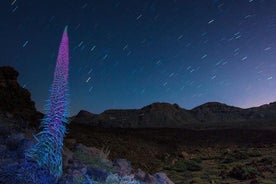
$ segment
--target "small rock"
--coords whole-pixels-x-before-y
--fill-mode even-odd
[[[190,156],[187,152],[183,151],[182,151],[180,156],[186,160],[190,159]]]
[[[172,166],[173,165],[179,160],[176,158],[174,158],[171,162]]]
[[[68,168],[66,171],[67,174],[71,175],[73,171],[71,168]]]
[[[74,169],[72,174],[75,176],[81,176],[83,174],[79,171],[80,170]]]
[[[81,171],[82,167],[83,168],[87,166],[83,163],[82,162],[82,161],[77,160],[73,160],[72,164],[70,164],[70,166],[73,170],[74,169]]]
[[[154,181],[156,181],[155,177],[147,173],[145,176],[143,183],[146,184],[156,184],[156,182]]]
[[[66,147],[64,147],[63,150],[63,158],[62,156],[63,162],[63,167],[66,168],[70,165],[68,164],[73,162],[73,152]]]
[[[79,143],[77,144],[76,144],[74,149],[76,150],[74,151],[79,151],[85,153],[85,154],[89,154],[89,152],[90,152],[88,147],[80,143]]]
[[[83,167],[81,170],[81,172],[84,176],[87,172],[87,167]]]
[[[134,173],[134,178],[137,180],[144,181],[146,174],[144,171],[139,168],[135,174]]]
[[[161,172],[158,173],[157,172],[154,176],[156,180],[156,183],[161,184],[174,184],[167,176],[165,173]]]
[[[126,175],[130,175],[131,173],[131,165],[129,161],[125,159],[116,159],[113,163],[113,167],[116,172],[121,176]]]
[[[88,170],[87,171],[86,174],[90,176],[92,179],[100,182],[104,182],[106,179],[108,175],[108,172],[104,169],[99,168],[95,168],[90,167],[86,169]]]

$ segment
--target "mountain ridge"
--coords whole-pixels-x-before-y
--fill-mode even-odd
[[[258,107],[247,108],[245,109],[218,102],[208,102],[198,106],[190,110],[185,109],[176,104],[172,104],[164,102],[156,102],[138,109],[109,109],[99,114],[95,114],[82,110],[76,115],[71,118],[71,122],[95,126],[111,127],[132,128],[181,128],[206,127],[206,125],[211,127],[224,126],[224,128],[230,127],[235,124],[237,126],[241,125],[241,127],[251,122],[258,123],[263,126],[264,123],[269,125],[273,122],[276,122],[276,102],[262,105]],[[272,123],[273,127],[274,123]]]

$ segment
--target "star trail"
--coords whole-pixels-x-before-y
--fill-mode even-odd
[[[71,101],[70,112],[72,116],[82,109],[95,113],[99,113],[107,109],[120,109],[139,108],[154,102],[163,102],[176,103],[185,108],[190,109],[209,101],[216,101],[244,108],[265,104],[276,100],[276,1],[261,0],[200,0],[186,1],[180,0],[162,1],[154,0],[150,1],[104,0],[78,0],[40,1],[6,0],[0,2],[0,35],[1,45],[0,64],[13,66],[20,72],[19,83],[32,93],[32,98],[35,102],[37,109],[43,112],[43,105],[48,97],[48,87],[51,83],[61,34],[65,25],[68,25],[68,32],[70,39],[70,71],[69,82]]]

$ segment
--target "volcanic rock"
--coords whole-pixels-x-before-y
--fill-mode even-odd
[[[31,100],[31,96],[30,92],[26,89],[20,86],[18,82],[17,83],[17,78],[19,74],[15,69],[9,66],[2,66],[4,67],[0,67],[0,112],[5,112],[7,116],[13,116],[16,118],[20,118],[24,120],[28,120],[28,122],[32,122],[33,124],[37,123],[37,118],[41,118],[41,114],[36,111],[35,107],[35,103]]]

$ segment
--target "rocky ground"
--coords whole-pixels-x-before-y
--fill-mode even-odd
[[[194,183],[245,183],[257,184],[260,183],[276,183],[276,135],[274,130],[239,129],[219,130],[202,130],[176,129],[140,129],[100,128],[76,124],[69,125],[69,133],[66,140],[75,140],[87,145],[110,150],[109,158],[113,159],[122,156],[132,162],[133,168],[135,170],[141,169],[149,173],[162,172],[166,173],[173,182],[177,184]]]
[[[131,162],[121,157],[113,160],[109,160],[109,150],[105,149],[99,149],[95,147],[89,147],[73,139],[66,139],[65,142],[63,157],[63,174],[58,183],[61,184],[80,184],[89,183],[88,177],[93,183],[120,184],[139,184],[137,183],[146,184],[154,183],[163,184],[172,184],[173,182],[167,177],[165,173],[159,172],[151,175],[140,169],[134,170],[131,165]],[[20,167],[24,160],[24,151],[32,146],[35,142],[32,135],[36,133],[37,130],[22,126],[24,121],[19,119],[8,113],[0,113],[0,182],[5,183],[4,180],[9,175],[5,175],[7,168],[13,168]],[[8,173],[12,176],[12,173]]]
[[[63,166],[63,175],[59,182],[60,184],[67,183],[85,183],[88,176],[93,179],[95,183],[133,183],[137,182],[144,183],[174,183],[178,184],[193,183],[236,183],[253,184],[264,183],[271,184],[276,182],[276,135],[274,131],[266,130],[209,130],[202,131],[174,129],[110,129],[92,127],[83,125],[71,124],[69,127],[69,133],[65,139],[64,143]],[[7,167],[19,165],[23,160],[24,156],[24,150],[31,146],[34,142],[32,135],[37,131],[21,125],[24,120],[21,120],[8,113],[2,113],[0,117],[0,173]]]

